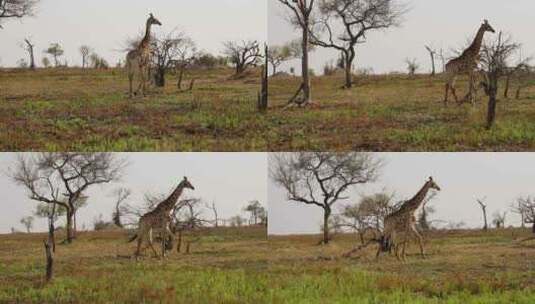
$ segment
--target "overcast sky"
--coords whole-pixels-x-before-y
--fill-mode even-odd
[[[442,189],[430,204],[436,210],[431,219],[452,222],[465,222],[468,227],[482,227],[482,215],[475,198],[487,197],[489,221],[495,211],[507,211],[514,200],[521,195],[535,195],[535,153],[383,153],[378,155],[384,159],[386,164],[377,183],[358,187],[350,193],[350,200],[337,204],[338,208],[349,202],[355,202],[363,195],[376,193],[384,189],[395,193],[399,200],[411,198],[423,185],[429,177],[433,176],[436,182]],[[322,208],[304,205],[287,201],[285,192],[270,180],[268,187],[269,215],[269,234],[300,234],[319,233],[322,220]],[[509,211],[505,225],[520,225],[520,219]]]
[[[197,190],[186,190],[185,196],[192,197],[199,197],[208,202],[216,202],[220,218],[227,218],[239,214],[246,215],[241,211],[248,201],[259,200],[265,207],[267,199],[267,154],[261,153],[133,153],[119,155],[127,157],[130,163],[125,172],[123,180],[119,183],[92,187],[88,192],[89,197],[87,206],[79,211],[79,228],[84,225],[88,228],[92,228],[93,219],[103,213],[104,220],[110,220],[114,205],[113,198],[109,196],[113,190],[119,187],[126,187],[132,190],[134,195],[128,201],[135,205],[141,203],[144,193],[158,194],[162,193],[169,194],[186,175]],[[6,176],[6,172],[13,166],[17,155],[13,153],[0,153],[0,167],[3,172],[0,176],[0,192],[2,196],[0,203],[0,233],[9,233],[11,226],[23,231],[23,227],[19,222],[22,217],[31,215],[37,203],[28,199],[24,188],[15,184]],[[36,221],[36,230],[42,231],[46,229],[46,220],[40,219]]]
[[[358,46],[356,64],[358,68],[372,68],[377,73],[393,71],[405,71],[406,67],[404,63],[405,58],[416,58],[425,72],[430,70],[429,56],[423,45],[430,44],[438,49],[442,48],[447,51],[464,44],[468,38],[472,39],[483,20],[488,19],[492,26],[498,31],[502,31],[512,34],[514,39],[523,44],[524,54],[529,55],[535,55],[535,41],[533,37],[535,1],[531,0],[516,0],[512,1],[494,0],[403,0],[411,10],[406,14],[402,27],[371,33],[367,37],[369,42]],[[276,0],[269,0],[269,44],[280,44],[299,37],[299,33],[286,21],[291,11]],[[316,72],[320,73],[325,62],[338,57],[339,53],[329,50],[321,49],[311,54],[311,60],[312,66]],[[296,59],[290,64],[299,72],[299,63]]]
[[[36,55],[39,64],[45,48],[52,42],[59,42],[64,46],[66,58],[71,65],[82,65],[78,50],[80,45],[87,44],[112,64],[124,58],[124,52],[118,50],[124,48],[124,42],[127,38],[136,36],[144,30],[146,20],[151,11],[164,25],[153,29],[157,33],[166,33],[176,28],[190,35],[197,44],[199,49],[216,53],[220,52],[223,40],[253,39],[265,42],[267,35],[267,17],[266,0],[125,0],[108,1],[104,0],[41,0],[34,18],[8,21],[4,24],[4,29],[0,29],[0,57],[2,66],[13,66],[21,58],[26,58],[19,45],[25,37],[31,37],[36,46]]]

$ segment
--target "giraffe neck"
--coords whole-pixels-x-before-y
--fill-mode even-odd
[[[151,24],[148,20],[146,26],[146,31],[144,36],[140,44],[140,49],[144,49],[148,48],[151,36]]]
[[[180,183],[167,199],[166,199],[161,203],[157,206],[155,210],[162,212],[167,212],[174,208],[175,205],[181,195],[183,191],[184,187],[182,183]]]
[[[403,210],[407,212],[413,212],[418,209],[421,204],[425,198],[430,188],[430,184],[428,181],[415,196],[406,202],[405,202],[401,208],[401,210]]]
[[[472,56],[476,56],[479,54],[482,44],[485,32],[484,28],[480,27],[473,42],[465,52],[465,54],[468,54]]]

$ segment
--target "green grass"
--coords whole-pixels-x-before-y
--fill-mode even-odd
[[[127,81],[124,71],[114,69],[103,71],[72,69],[50,69],[33,72],[17,70],[0,70],[0,145],[0,150],[7,151],[53,150],[108,151],[284,151],[313,150],[434,151],[526,151],[535,149],[535,86],[525,88],[520,100],[500,99],[497,110],[497,124],[491,131],[485,129],[486,106],[482,96],[476,108],[469,105],[443,107],[442,103],[444,84],[440,76],[433,78],[420,75],[411,80],[404,76],[374,76],[359,80],[359,84],[351,90],[341,89],[342,77],[338,75],[313,78],[313,99],[317,106],[305,109],[285,109],[284,105],[300,83],[297,77],[277,77],[270,79],[270,109],[265,115],[256,112],[256,102],[259,86],[257,70],[240,79],[232,78],[233,69],[219,68],[191,72],[197,80],[194,92],[178,92],[173,74],[168,77],[167,85],[164,89],[151,88],[146,98],[126,99]],[[461,94],[467,82],[462,79],[458,85]]]
[[[377,262],[374,258],[374,248],[369,248],[349,259],[340,256],[355,245],[355,236],[338,234],[329,246],[317,246],[317,236],[295,236],[266,238],[266,228],[254,227],[250,228],[224,228],[205,230],[198,234],[200,241],[193,243],[191,254],[172,253],[166,261],[148,257],[139,261],[123,258],[133,252],[135,244],[128,244],[126,231],[83,232],[72,245],[58,245],[56,256],[55,280],[47,286],[43,284],[44,261],[42,245],[43,234],[17,234],[0,236],[0,303],[463,303],[532,303],[535,299],[535,243],[517,244],[514,239],[530,236],[528,231],[508,230],[485,233],[475,231],[437,232],[427,236],[428,259],[421,259],[416,253],[416,248],[410,247],[408,261],[402,264],[392,257],[384,256]]]

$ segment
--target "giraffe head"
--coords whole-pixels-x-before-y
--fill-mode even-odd
[[[482,27],[483,31],[486,31],[490,32],[495,33],[495,31],[493,27],[489,24],[488,20],[485,19],[482,25],[481,24],[481,29]]]
[[[441,191],[441,189],[435,182],[432,177],[429,177],[428,183],[431,190],[432,189],[437,190],[437,191]]]
[[[150,25],[157,25],[161,26],[162,24],[158,19],[154,17],[152,13],[150,13],[149,18],[147,21],[147,24]]]
[[[187,188],[193,190],[195,190],[194,186],[188,181],[187,177],[184,177],[181,183],[181,186],[182,184],[183,188]]]

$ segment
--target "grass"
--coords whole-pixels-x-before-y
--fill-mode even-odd
[[[16,70],[0,70],[0,129],[0,151],[66,150],[89,151],[299,151],[303,150],[432,151],[526,151],[535,149],[535,83],[525,90],[521,100],[500,99],[497,110],[497,125],[490,131],[485,130],[486,107],[482,97],[476,108],[469,105],[443,107],[439,101],[443,98],[444,84],[440,77],[418,76],[410,80],[405,76],[373,76],[359,80],[359,84],[351,90],[341,89],[342,77],[338,75],[313,78],[313,98],[318,106],[307,109],[284,109],[285,103],[299,85],[299,79],[295,77],[277,77],[270,79],[270,108],[267,114],[259,114],[256,110],[256,101],[259,88],[259,79],[257,70],[240,79],[232,79],[232,68],[192,71],[197,80],[194,92],[178,92],[174,85],[175,79],[171,74],[164,89],[152,88],[146,98],[126,99],[127,81],[123,70],[85,71],[79,69],[39,70],[35,72]],[[458,82],[459,89],[466,87],[466,80]]]
[[[394,257],[386,256],[375,262],[373,248],[367,249],[350,259],[340,257],[355,245],[355,236],[338,234],[329,246],[317,246],[318,236],[291,236],[266,238],[266,229],[257,227],[249,228],[225,228],[203,231],[200,242],[193,244],[191,255],[173,253],[165,262],[150,257],[137,261],[117,257],[132,254],[135,245],[126,243],[126,232],[114,231],[82,233],[73,245],[59,245],[56,256],[56,277],[50,285],[43,285],[44,255],[41,242],[46,236],[42,234],[0,235],[0,303],[464,303],[532,303],[535,299],[535,243],[518,244],[513,240],[531,235],[528,231],[508,230],[484,233],[475,231],[437,232],[427,236],[428,259],[420,259],[415,246],[410,247],[407,263],[398,263]]]

